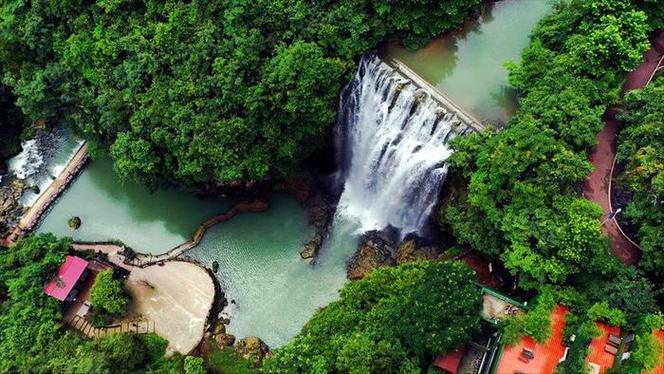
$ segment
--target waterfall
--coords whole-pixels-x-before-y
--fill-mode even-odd
[[[5,177],[14,177],[22,181],[25,185],[38,188],[25,191],[21,198],[21,205],[30,207],[63,170],[83,142],[75,137],[70,131],[60,127],[57,127],[49,131],[39,130],[33,139],[26,140],[21,143],[22,149],[20,153],[8,160],[7,174],[0,177],[1,183]]]
[[[338,181],[344,185],[336,214],[357,222],[362,232],[392,226],[399,230],[402,236],[411,232],[422,232],[437,202],[438,195],[448,170],[447,160],[451,153],[448,143],[454,136],[468,131],[464,124],[455,129],[459,123],[454,113],[448,113],[425,91],[417,87],[374,54],[363,57],[354,79],[346,86],[341,95],[336,132],[337,160],[339,167]]]

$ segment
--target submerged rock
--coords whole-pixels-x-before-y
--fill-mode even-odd
[[[218,260],[217,262],[216,260],[212,262],[212,270],[215,274],[218,270],[219,266]]]
[[[267,344],[263,342],[259,337],[250,336],[239,340],[235,346],[236,351],[240,354],[246,359],[251,360],[257,364],[261,362],[270,351],[270,350]]]
[[[76,229],[80,228],[82,222],[81,221],[80,217],[76,216],[72,216],[68,221],[68,226],[72,229],[76,230]]]
[[[394,247],[394,242],[389,239],[386,235],[379,231],[370,231],[361,236],[358,248],[353,256],[347,264],[347,278],[353,280],[362,278],[375,268],[383,266],[391,266],[395,265],[395,261],[393,257]]]

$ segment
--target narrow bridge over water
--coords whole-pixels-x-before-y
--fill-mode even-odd
[[[430,98],[437,102],[443,110],[444,114],[450,112],[455,114],[459,124],[463,124],[470,129],[480,133],[484,131],[486,127],[471,114],[466,111],[459,105],[437,88],[422,78],[405,64],[393,56],[382,56],[381,59],[396,71],[410,81],[417,87],[423,90],[428,94]]]

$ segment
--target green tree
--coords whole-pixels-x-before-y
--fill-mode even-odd
[[[4,83],[13,87],[17,104],[29,120],[62,118],[75,125],[94,148],[109,149],[119,174],[154,187],[176,181],[187,185],[241,179],[264,179],[285,174],[324,144],[335,118],[338,93],[354,69],[359,56],[393,35],[412,45],[422,44],[432,37],[461,24],[481,2],[477,0],[415,1],[358,0],[326,1],[292,0],[161,2],[136,0],[91,2],[62,1],[55,4],[46,0],[26,2],[13,0],[0,5],[0,57]]]
[[[112,270],[108,269],[98,273],[90,292],[90,299],[91,305],[102,313],[114,316],[120,316],[124,314],[129,303],[129,298],[123,287],[121,280],[115,279]]]
[[[439,215],[461,244],[471,246],[493,257],[500,258],[511,273],[520,275],[521,286],[538,289],[543,283],[564,284],[577,274],[587,272],[601,275],[614,269],[605,240],[601,237],[599,221],[601,210],[594,204],[579,196],[579,188],[592,168],[587,159],[587,149],[594,145],[597,132],[601,129],[601,114],[609,103],[617,99],[622,77],[640,61],[641,55],[647,46],[648,27],[645,15],[628,1],[594,0],[590,1],[572,0],[557,4],[554,12],[543,19],[532,33],[530,45],[524,50],[521,64],[508,64],[511,83],[521,92],[520,109],[502,131],[457,138],[452,145],[455,151],[450,160],[452,167],[467,179],[468,191],[457,199],[450,199]]]
[[[654,273],[657,278],[664,281],[664,234],[664,186],[664,118],[664,104],[661,99],[664,94],[664,79],[658,78],[645,89],[627,93],[625,100],[626,109],[620,116],[625,122],[625,127],[619,137],[618,157],[625,165],[624,185],[633,197],[626,210],[626,217],[638,228],[638,236],[643,252],[641,264],[647,271]]]
[[[205,369],[203,359],[199,357],[191,356],[187,356],[184,360],[184,370],[185,374],[204,374],[208,372]]]

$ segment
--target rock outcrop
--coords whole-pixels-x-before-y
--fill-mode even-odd
[[[326,195],[318,186],[318,184],[313,176],[306,171],[298,175],[294,176],[287,179],[284,184],[285,189],[297,199],[298,203],[307,209],[308,221],[313,229],[310,238],[305,244],[302,251],[300,252],[301,258],[311,260],[315,259],[328,233],[335,210],[333,205],[336,198]]]
[[[24,207],[20,204],[20,199],[25,189],[25,185],[18,180],[14,180],[4,186],[0,187],[0,237],[6,237],[18,223],[24,211]]]
[[[259,337],[250,336],[242,339],[237,342],[235,346],[236,351],[240,354],[246,359],[250,360],[256,364],[259,364],[266,356],[270,351],[270,350],[267,344],[263,342]]]
[[[433,246],[421,245],[416,238],[406,238],[399,246],[396,251],[395,260],[397,265],[412,261],[425,260],[434,260],[439,259],[443,252],[440,247]]]
[[[359,243],[358,248],[353,256],[347,264],[347,277],[352,280],[361,279],[371,271],[376,268],[383,266],[392,266],[396,263],[393,257],[394,249],[394,242],[387,237],[386,235],[379,231],[369,231],[362,236]]]

